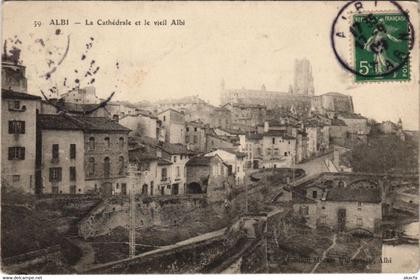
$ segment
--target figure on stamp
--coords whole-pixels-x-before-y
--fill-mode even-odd
[[[372,35],[367,41],[364,47],[364,49],[374,53],[375,69],[375,73],[383,73],[387,71],[388,66],[394,67],[397,63],[392,60],[387,54],[388,44],[387,39],[391,40],[395,42],[401,42],[401,40],[396,38],[388,33],[382,19],[380,19],[378,24],[374,30]]]

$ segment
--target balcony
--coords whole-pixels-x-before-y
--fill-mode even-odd
[[[52,158],[50,162],[54,164],[60,163],[59,162],[59,158]]]
[[[162,177],[161,179],[161,183],[169,183],[170,181],[170,177]]]

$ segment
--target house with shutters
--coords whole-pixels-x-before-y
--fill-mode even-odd
[[[40,149],[37,170],[40,170],[41,179],[40,184],[40,192],[44,193],[63,194],[80,194],[85,193],[84,145],[84,132],[82,127],[70,117],[64,114],[55,114],[53,115],[43,114],[38,115],[37,127],[38,131],[37,140]]]
[[[107,196],[118,193],[127,194],[128,139],[129,129],[108,118],[102,117],[88,117],[61,113],[59,114],[38,114],[37,152],[37,169],[41,171],[41,178],[38,183],[38,188],[44,193],[67,193],[76,194],[94,192]]]
[[[36,193],[35,183],[36,179],[35,172],[35,164],[36,148],[34,140],[36,136],[36,115],[39,110],[41,101],[40,96],[32,95],[27,93],[27,80],[25,74],[26,68],[18,63],[20,57],[7,54],[5,51],[2,56],[2,81],[1,86],[2,90],[1,115],[2,125],[1,146],[2,162],[1,166],[2,184],[6,184],[22,191],[32,193]]]
[[[1,147],[2,161],[1,172],[3,183],[10,185],[25,192],[36,193],[35,182],[35,168],[36,146],[35,144],[37,111],[40,105],[41,99],[40,97],[17,91],[2,89],[2,107],[1,112],[2,126]]]

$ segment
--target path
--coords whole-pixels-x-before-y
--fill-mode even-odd
[[[327,253],[336,245],[336,242],[337,234],[334,234],[333,238],[333,242],[332,245],[331,245],[323,252],[321,260],[314,266],[310,273],[314,273],[318,267],[326,257]]]
[[[89,268],[94,264],[95,260],[95,252],[93,248],[90,244],[79,239],[74,239],[70,240],[73,241],[82,251],[82,256],[79,260],[73,267],[76,271],[80,273],[87,270]]]

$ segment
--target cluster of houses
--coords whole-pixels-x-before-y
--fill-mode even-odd
[[[329,93],[319,96],[309,96],[311,101],[310,110],[301,104],[293,104],[294,97],[283,97],[278,100],[290,99],[290,106],[273,105],[274,99],[269,104],[228,103],[218,107],[212,105],[196,96],[160,101],[150,106],[137,106],[124,102],[111,101],[101,106],[97,106],[101,101],[97,96],[93,87],[78,89],[67,93],[59,99],[42,100],[40,96],[28,94],[25,67],[5,58],[2,62],[2,182],[31,193],[78,194],[97,192],[108,195],[129,193],[127,168],[131,164],[137,169],[138,183],[137,192],[150,196],[206,193],[212,189],[217,197],[217,189],[221,186],[226,189],[245,183],[246,172],[251,169],[287,167],[327,152],[333,144],[344,146],[365,141],[369,132],[367,119],[354,113],[351,97],[337,93]],[[266,91],[264,87],[258,96],[264,96]],[[271,91],[267,98],[275,98],[275,94]],[[241,93],[234,92],[234,97],[239,98]]]

